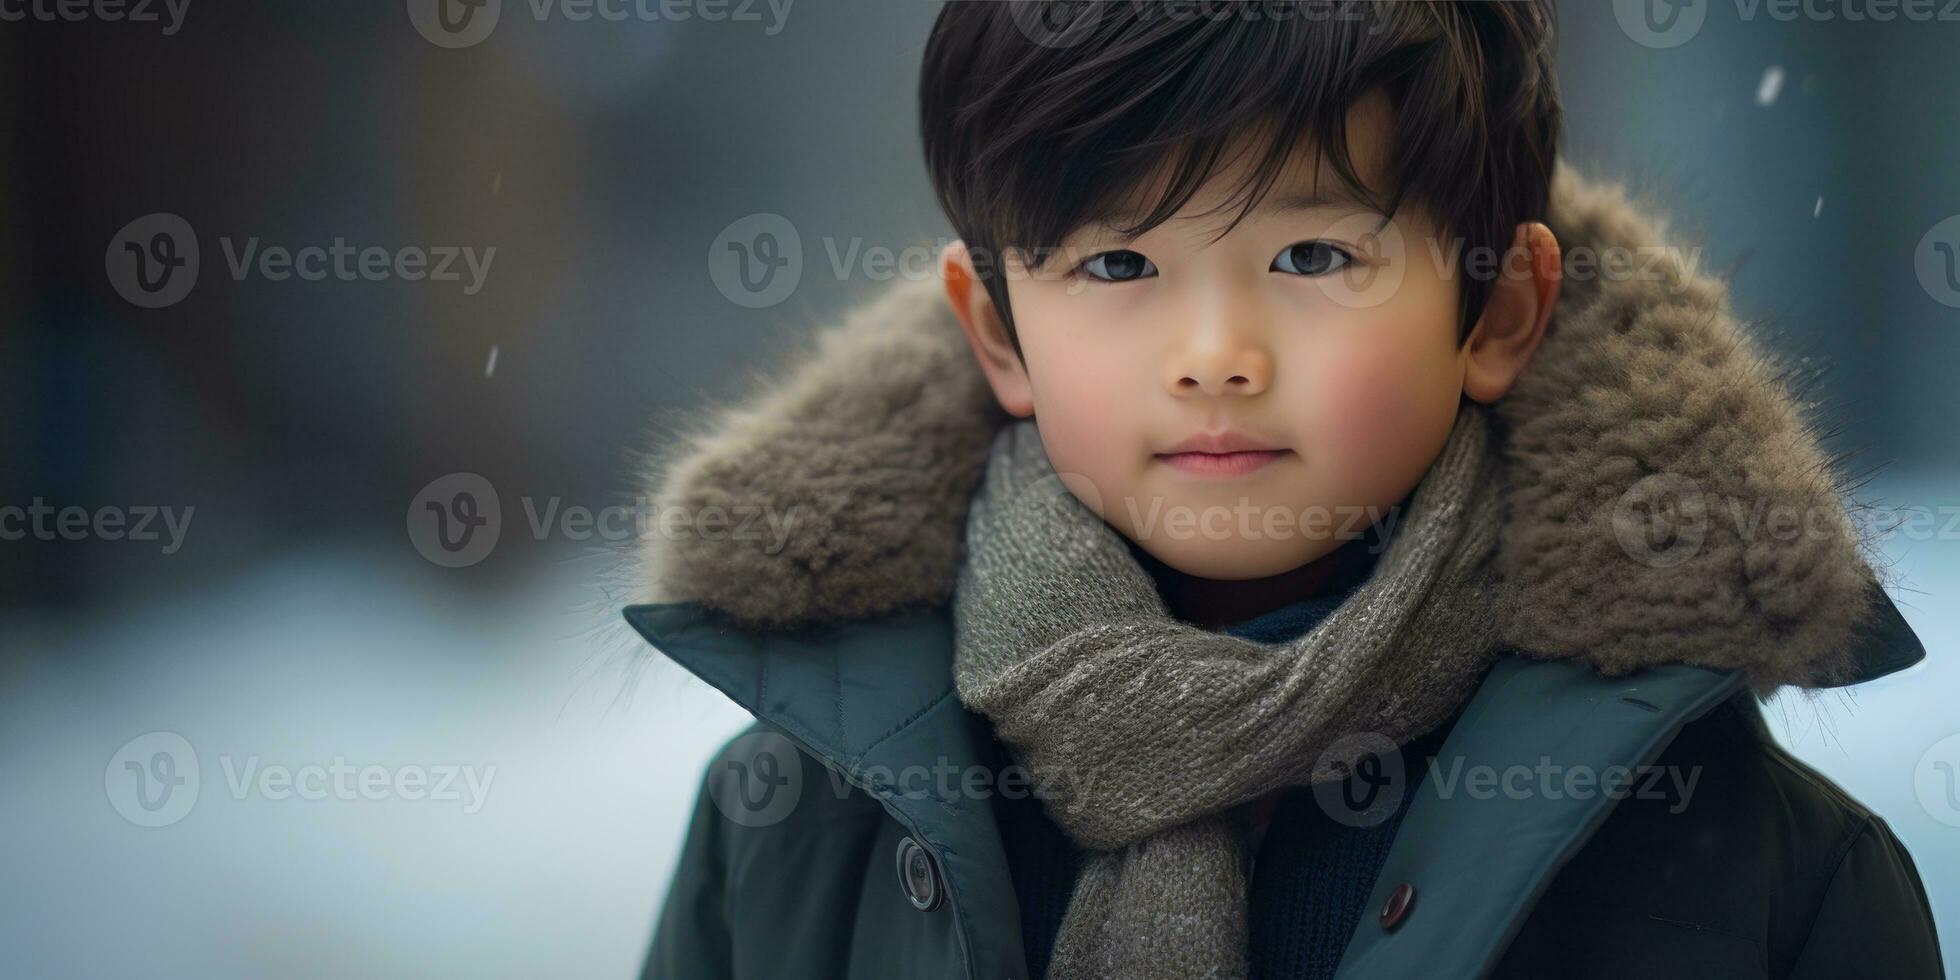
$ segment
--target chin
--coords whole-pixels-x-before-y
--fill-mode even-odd
[[[1344,542],[1338,540],[1301,542],[1201,540],[1199,541],[1163,542],[1156,546],[1140,542],[1151,555],[1181,573],[1207,579],[1226,581],[1254,580],[1278,575],[1297,569],[1326,555]]]

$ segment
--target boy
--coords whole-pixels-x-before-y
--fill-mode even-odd
[[[716,421],[660,477],[662,505],[789,519],[788,542],[731,534],[658,540],[648,553],[651,602],[626,611],[642,635],[761,719],[714,760],[653,941],[647,976],[1278,977],[1457,975],[1939,976],[1941,955],[1914,864],[1882,820],[1773,745],[1757,705],[1780,686],[1842,687],[1911,666],[1924,653],[1876,581],[1797,405],[1729,317],[1723,288],[1668,251],[1622,197],[1555,166],[1559,121],[1548,9],[1534,4],[1235,7],[1223,18],[1168,5],[954,4],[944,7],[926,51],[920,104],[928,169],[957,235],[934,282],[906,283],[846,318],[782,384]],[[1736,502],[1809,517],[1794,537],[1727,520]]]

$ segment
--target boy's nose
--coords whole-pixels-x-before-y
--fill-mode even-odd
[[[1165,381],[1171,393],[1179,397],[1201,394],[1212,396],[1231,395],[1256,395],[1265,391],[1271,382],[1273,371],[1272,358],[1256,345],[1236,341],[1225,344],[1190,349],[1173,358],[1167,366]]]

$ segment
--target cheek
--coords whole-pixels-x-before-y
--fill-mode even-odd
[[[1084,330],[1074,337],[1063,331],[1048,331],[1035,341],[1023,335],[1035,405],[1035,417],[1050,459],[1058,471],[1083,473],[1102,481],[1114,476],[1136,444],[1135,426],[1125,426],[1126,413],[1110,408],[1137,402],[1133,367],[1112,356],[1093,330]]]
[[[1119,414],[1098,407],[1117,404],[1114,393],[1098,397],[1098,387],[1084,379],[1082,384],[1062,384],[1046,390],[1037,385],[1035,396],[1035,417],[1051,460],[1058,469],[1103,476],[1113,463],[1118,447],[1123,445],[1116,423]]]
[[[1368,497],[1398,497],[1412,486],[1440,448],[1453,422],[1460,389],[1452,350],[1433,343],[1381,343],[1389,331],[1380,331],[1372,343],[1362,334],[1325,359],[1311,418],[1323,421],[1314,436],[1326,462],[1340,471],[1343,484]]]

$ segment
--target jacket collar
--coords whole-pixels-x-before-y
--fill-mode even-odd
[[[790,630],[746,631],[698,602],[631,605],[624,617],[650,644],[798,743],[802,749],[880,801],[939,860],[973,977],[1025,977],[1015,895],[989,796],[968,791],[968,774],[995,773],[1002,758],[986,721],[962,707],[953,688],[951,616],[942,608],[924,608],[875,619]],[[1480,964],[1479,973],[1500,956],[1559,867],[1582,846],[1611,810],[1608,798],[1521,801],[1445,799],[1426,781],[1411,805],[1376,886],[1375,908],[1399,882],[1419,882],[1424,908],[1390,935],[1365,916],[1342,962],[1343,975],[1415,975],[1425,963]],[[1453,728],[1441,754],[1471,766],[1532,765],[1549,752],[1563,767],[1635,767],[1651,762],[1683,726],[1745,686],[1742,672],[1663,664],[1611,679],[1575,662],[1510,656],[1489,672]],[[1871,598],[1879,611],[1846,658],[1856,667],[1841,683],[1862,683],[1909,667],[1924,657],[1924,647],[1881,589]]]
[[[1024,979],[1027,970],[1018,927],[1017,901],[989,796],[966,792],[967,779],[997,774],[1001,758],[987,721],[964,708],[953,687],[951,615],[944,609],[922,609],[869,620],[784,631],[745,631],[730,624],[724,615],[695,603],[631,605],[624,617],[648,642],[798,744],[801,749],[876,799],[933,855],[947,887],[948,903],[965,947],[969,977]]]
[[[1608,818],[1617,798],[1600,791],[1586,794],[1488,794],[1483,798],[1441,786],[1442,774],[1419,783],[1365,908],[1381,909],[1399,885],[1412,884],[1421,904],[1391,933],[1365,914],[1348,942],[1336,977],[1414,976],[1432,973],[1437,964],[1449,964],[1451,974],[1481,977],[1494,968],[1555,876]],[[1681,665],[1660,665],[1609,678],[1569,661],[1532,660],[1514,656],[1501,659],[1480,685],[1438,752],[1439,763],[1457,772],[1553,769],[1596,773],[1601,779],[1621,768],[1630,775],[1653,762],[1685,726],[1746,688],[1744,673]],[[1903,669],[1923,660],[1924,647],[1881,589],[1872,599],[1880,611],[1849,653],[1855,672],[1835,686],[1862,683]]]

